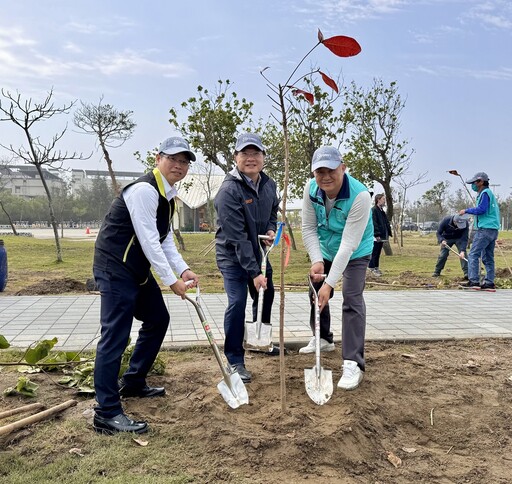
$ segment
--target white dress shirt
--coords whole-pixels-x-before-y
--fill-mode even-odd
[[[140,182],[126,188],[122,194],[129,212],[136,236],[147,259],[164,284],[168,286],[174,284],[182,273],[189,268],[176,248],[173,236],[172,227],[164,242],[160,243],[160,235],[157,229],[156,217],[159,200],[159,194],[153,186],[146,182]],[[162,175],[166,197],[169,201],[177,195],[177,191]]]

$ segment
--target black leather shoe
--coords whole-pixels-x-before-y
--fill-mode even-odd
[[[119,394],[124,397],[134,397],[145,398],[152,397],[161,396],[165,395],[165,387],[151,387],[147,385],[141,388],[135,388],[127,386],[121,378],[119,381]]]
[[[105,418],[95,415],[93,421],[93,427],[96,432],[111,435],[120,432],[132,432],[138,434],[146,433],[149,429],[147,422],[141,421],[135,421],[131,419],[123,413],[120,414],[112,418]]]
[[[251,372],[248,371],[243,363],[240,363],[232,365],[233,370],[234,370],[240,375],[242,382],[247,383],[251,382],[252,376]]]

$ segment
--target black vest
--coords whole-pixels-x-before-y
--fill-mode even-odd
[[[122,194],[115,198],[102,224],[95,243],[94,262],[94,268],[100,269],[122,277],[132,277],[141,284],[145,282],[150,274],[150,264],[145,255],[136,236],[129,212]],[[161,243],[165,240],[170,230],[175,206],[174,199],[167,201],[162,175],[156,167],[152,172],[148,173],[136,180],[128,186],[143,182],[149,183],[159,194],[159,202],[156,217],[156,223]]]

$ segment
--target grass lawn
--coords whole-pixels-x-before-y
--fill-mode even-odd
[[[88,278],[92,277],[93,240],[62,239],[63,263],[56,263],[54,240],[9,236],[3,236],[5,246],[8,252],[9,278],[5,293],[11,295],[43,280],[73,279],[84,283]],[[394,288],[415,287],[419,283],[434,283],[443,286],[460,279],[462,274],[458,260],[454,254],[450,254],[441,281],[431,278],[439,250],[435,234],[423,236],[413,232],[406,232],[404,236],[404,246],[400,247],[397,243],[392,242],[393,256],[381,255],[381,266],[384,276],[380,279],[373,279],[373,283],[368,285],[368,289],[383,289],[394,283]],[[214,237],[214,233],[184,233],[184,238],[186,249],[182,254],[194,272],[200,276],[202,289],[207,292],[223,292],[222,278],[215,264],[215,249],[205,253]],[[300,231],[294,230],[298,250],[292,251],[289,265],[286,270],[285,285],[289,290],[305,290],[307,286],[306,279],[309,266],[309,261],[303,246]],[[495,249],[496,270],[509,268],[512,259],[512,232],[500,232],[501,249]],[[269,257],[274,269],[274,280],[277,287],[280,282],[280,251],[275,248]],[[501,281],[505,287],[510,287],[507,281]],[[505,273],[505,277],[511,276]]]

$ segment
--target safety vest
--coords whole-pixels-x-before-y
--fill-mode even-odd
[[[350,210],[357,195],[362,192],[368,190],[362,183],[345,173],[341,189],[331,210],[328,217],[326,216],[325,201],[326,195],[318,186],[315,179],[311,179],[309,196],[316,214],[317,222],[317,229],[322,255],[327,260],[332,261],[336,255],[340,246],[347,218]],[[372,254],[373,246],[374,231],[371,210],[368,215],[368,221],[359,245],[350,258],[351,260]]]

